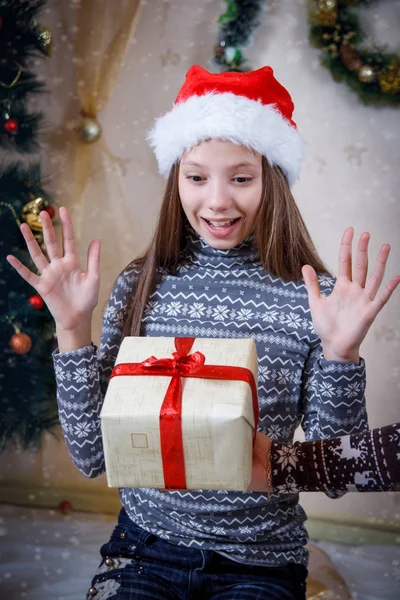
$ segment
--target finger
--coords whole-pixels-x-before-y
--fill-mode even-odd
[[[400,282],[400,276],[394,276],[388,283],[385,287],[376,298],[374,302],[374,318],[388,301]]]
[[[381,248],[378,255],[377,261],[371,274],[371,275],[366,284],[365,289],[370,299],[373,300],[375,297],[383,280],[384,275],[386,267],[387,260],[390,252],[390,244],[384,244]]]
[[[319,300],[321,296],[320,288],[317,275],[313,267],[309,265],[304,265],[302,268],[302,272],[304,280],[308,294],[310,306],[315,302]]]
[[[21,225],[20,230],[23,236],[28,249],[28,251],[33,262],[40,273],[42,273],[45,267],[49,264],[30,228],[28,224],[25,223]]]
[[[42,222],[43,232],[43,236],[46,248],[47,253],[51,261],[61,256],[59,247],[57,243],[54,228],[52,224],[51,218],[47,211],[41,211],[39,216]]]
[[[33,273],[19,261],[16,257],[12,255],[8,255],[6,258],[9,263],[18,273],[22,278],[36,289],[40,281],[40,277]]]
[[[352,276],[352,243],[354,234],[354,230],[351,226],[345,230],[345,231],[342,237],[341,244],[339,252],[339,260],[338,277],[343,277],[347,279],[351,280]]]
[[[87,258],[87,273],[96,278],[99,278],[100,272],[99,274],[100,269],[99,268],[100,262],[101,244],[100,240],[93,240],[90,244],[88,249]]]
[[[60,207],[59,212],[62,228],[63,255],[72,254],[77,255],[76,247],[74,230],[71,218],[68,211],[65,207]]]
[[[353,282],[358,283],[362,287],[364,287],[366,282],[368,270],[368,246],[370,238],[369,232],[364,232],[360,237],[357,247],[357,251],[354,265],[353,270]]]

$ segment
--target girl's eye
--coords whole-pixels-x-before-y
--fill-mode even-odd
[[[252,178],[250,177],[237,177],[233,179],[238,183],[246,183],[252,181]]]
[[[200,182],[201,180],[202,182],[202,178],[199,176],[188,176],[188,179],[196,183]]]

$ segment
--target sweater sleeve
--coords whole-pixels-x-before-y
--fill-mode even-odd
[[[291,447],[273,441],[271,449],[273,491],[287,493],[310,491],[322,491],[334,493],[342,491],[360,492],[381,491],[400,491],[400,422],[382,428],[351,435],[323,440],[304,442],[297,442]]]
[[[301,395],[303,417],[302,422],[302,427],[305,433],[306,440],[320,439],[363,431],[368,427],[365,396],[366,372],[364,359],[360,358],[359,364],[339,361],[327,360],[323,357],[321,342],[318,340],[311,348],[304,368]]]
[[[57,388],[57,396],[59,417],[67,447],[72,461],[82,474],[90,478],[97,477],[105,471],[105,467],[101,428],[100,414],[110,375],[113,368],[120,344],[125,311],[130,298],[137,274],[137,267],[128,267],[118,278],[103,315],[100,350],[94,344],[73,351],[61,353],[55,350],[53,357]]]

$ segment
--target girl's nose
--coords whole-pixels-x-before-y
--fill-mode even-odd
[[[208,208],[214,212],[223,211],[228,210],[232,205],[232,198],[227,185],[215,183],[212,187],[208,196],[207,199]]]

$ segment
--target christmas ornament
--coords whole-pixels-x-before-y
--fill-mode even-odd
[[[321,48],[322,52],[321,60],[322,64],[330,69],[336,81],[346,81],[352,89],[357,93],[364,104],[370,104],[374,103],[400,105],[400,59],[398,55],[385,53],[380,50],[366,48],[365,44],[361,46],[366,37],[356,11],[363,5],[369,5],[378,0],[310,0],[311,7],[309,20],[310,24],[310,39],[314,46]]]
[[[29,226],[34,233],[42,233],[42,223],[39,217],[41,210],[43,210],[45,200],[41,197],[35,197],[31,194],[32,199],[27,203],[23,206],[22,213],[22,218]]]
[[[252,36],[259,24],[259,19],[264,2],[260,0],[225,0],[226,6],[226,11],[218,19],[218,23],[220,27],[218,35],[218,42],[214,47],[214,63],[219,66],[222,70],[239,72],[249,70],[248,61],[243,57],[242,48],[249,45]]]
[[[47,57],[51,57],[53,46],[53,40],[51,30],[46,26],[41,25],[37,25],[36,29],[37,31],[37,35],[40,49]]]
[[[337,5],[336,0],[318,0],[316,3],[315,11],[312,18],[314,23],[324,26],[334,26],[336,22],[337,16]]]
[[[358,71],[358,76],[361,82],[368,83],[370,82],[374,79],[375,75],[374,70],[368,65],[363,65]]]
[[[66,500],[65,500],[61,502],[60,503],[58,507],[58,508],[62,513],[67,514],[72,510],[72,504],[70,501]]]
[[[55,210],[52,205],[48,205],[48,206],[43,209],[49,214],[49,215],[51,219],[53,219],[55,215]]]
[[[17,327],[17,332],[11,338],[9,344],[10,347],[15,353],[20,355],[28,353],[32,346],[32,341],[29,335],[20,331]]]
[[[400,91],[400,62],[392,61],[387,69],[383,69],[379,74],[379,84],[381,89],[384,93],[391,94],[398,94]]]
[[[344,65],[351,71],[358,71],[362,65],[362,61],[357,51],[348,43],[343,43],[340,47],[339,51],[341,59]]]
[[[13,118],[7,118],[4,124],[4,128],[6,132],[12,134],[16,134],[18,133],[19,125],[17,120]]]
[[[32,295],[28,300],[31,306],[36,310],[40,310],[44,306],[44,302],[40,295],[34,294],[36,295]]]
[[[102,134],[102,130],[101,126],[98,121],[94,118],[88,117],[83,117],[78,129],[78,134],[80,139],[85,143],[92,143],[96,141],[100,138]]]

